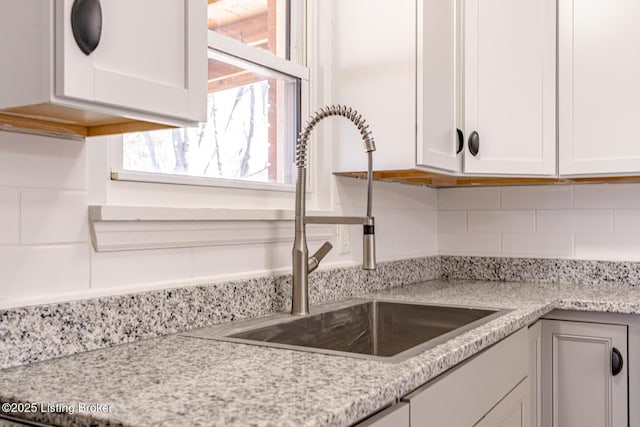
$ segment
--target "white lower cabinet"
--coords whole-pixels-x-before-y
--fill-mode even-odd
[[[529,382],[526,378],[514,389],[506,396],[477,423],[476,422],[475,427],[520,427],[529,426]]]
[[[398,403],[386,409],[358,424],[357,427],[410,427],[409,418],[409,404],[402,402]]]
[[[541,329],[542,321],[539,320],[528,328],[529,342],[529,370],[528,374],[530,394],[529,406],[530,422],[530,427],[542,427],[542,399],[541,392],[542,370],[542,336]]]
[[[366,421],[387,422],[362,426],[460,427],[640,427],[640,407],[634,403],[640,401],[640,371],[635,364],[640,348],[640,316],[619,314],[555,310],[539,320],[432,380],[402,399],[400,403]]]
[[[411,427],[490,426],[528,426],[528,410],[529,386],[527,380],[528,362],[528,335],[526,328],[521,330],[426,384],[403,399],[409,406]]]
[[[627,326],[623,325],[560,320],[552,320],[542,319],[542,419],[544,427],[619,427],[628,426],[628,377]]]

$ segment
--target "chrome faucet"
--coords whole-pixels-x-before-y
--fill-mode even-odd
[[[295,235],[292,253],[293,265],[292,294],[292,308],[291,313],[295,315],[309,314],[308,275],[316,269],[321,261],[332,248],[330,243],[326,242],[309,258],[308,253],[305,228],[306,224],[348,224],[363,225],[363,269],[372,270],[376,269],[374,227],[374,219],[371,212],[372,208],[372,153],[375,149],[375,144],[367,125],[363,117],[350,107],[338,105],[333,105],[322,108],[311,115],[300,133],[296,147],[296,167],[297,171],[295,213]],[[362,217],[336,216],[305,216],[305,209],[306,170],[309,138],[312,130],[321,120],[330,116],[341,116],[350,120],[358,129],[362,137],[365,152],[368,156],[367,191],[367,207],[366,216]]]

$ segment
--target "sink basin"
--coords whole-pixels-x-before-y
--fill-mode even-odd
[[[454,306],[432,305],[376,300],[352,300],[345,303],[328,305],[319,308],[315,313],[302,317],[280,314],[231,326],[225,325],[190,332],[183,335],[284,348],[318,352],[394,362],[400,361],[419,353],[504,314],[507,310]]]

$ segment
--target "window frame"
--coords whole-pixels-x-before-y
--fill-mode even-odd
[[[306,64],[307,51],[306,46],[307,39],[305,30],[308,26],[309,19],[305,1],[289,1],[291,17],[297,16],[301,18],[290,22],[290,48],[289,55],[291,59],[282,58],[267,50],[252,46],[210,30],[208,32],[208,50],[248,63],[252,66],[294,78],[298,83],[296,93],[299,105],[296,111],[301,115],[295,119],[298,127],[302,126],[302,118],[309,115],[310,97],[310,71]],[[123,168],[123,136],[119,136],[111,143],[109,161],[110,171],[109,176],[112,181],[189,186],[230,188],[242,190],[264,190],[278,192],[295,192],[295,182],[291,183],[263,182],[246,180],[178,175],[154,172],[147,172],[127,170]],[[294,131],[295,136],[299,132],[299,128]],[[295,170],[292,174],[295,181]]]

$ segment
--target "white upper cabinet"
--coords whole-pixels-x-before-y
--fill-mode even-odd
[[[556,175],[556,77],[556,0],[465,0],[464,21],[464,62],[465,172],[476,174],[532,175]]]
[[[207,2],[203,0],[4,0],[0,6],[0,24],[6,32],[0,40],[3,52],[11,53],[2,57],[3,78],[0,82],[0,106],[1,124],[11,126],[10,117],[16,118],[17,126],[43,122],[41,130],[54,132],[73,133],[76,126],[80,137],[103,133],[117,133],[117,129],[153,128],[153,124],[185,126],[206,120],[207,68]]]
[[[640,41],[640,27],[637,19],[640,14],[640,2],[625,0],[559,0],[559,139],[560,175],[585,175],[638,174],[640,170],[640,146],[634,138],[637,134],[636,125],[640,116],[640,81],[637,76],[640,65],[640,51],[636,48]]]
[[[462,155],[460,150],[463,140],[458,138],[458,97],[460,92],[458,88],[458,73],[459,69],[457,44],[458,40],[457,32],[458,0],[430,0],[417,2],[417,14],[418,18],[417,33],[417,148],[416,163],[420,166],[460,173]]]
[[[182,120],[204,121],[203,95],[206,91],[202,69],[206,69],[206,6],[205,1],[169,0],[102,0],[102,37],[94,52],[88,55],[81,51],[74,37],[71,24],[71,11],[75,0],[58,0],[56,14],[57,29],[56,42],[56,96],[94,102],[109,106],[125,108]],[[199,43],[188,43],[191,39],[200,37]],[[192,88],[200,88],[200,93],[191,93]]]
[[[351,105],[360,111],[371,125],[379,149],[374,157],[374,170],[418,169],[455,174],[554,176],[556,172],[556,0],[427,0],[400,2],[391,7],[381,0],[335,0],[323,26],[333,31],[332,102]],[[335,171],[365,170],[366,164],[360,145],[356,143],[357,135],[347,124],[337,124]],[[469,139],[473,133],[479,143],[477,153],[472,153]]]
[[[373,156],[374,168],[380,170],[415,169],[416,116],[416,1],[389,2],[384,0],[323,0],[318,2],[319,15],[318,47],[321,51],[319,56],[330,58],[331,64],[324,62],[317,65],[323,70],[330,68],[330,73],[325,74],[323,90],[330,94],[324,102],[347,105],[359,111],[370,126],[377,148]],[[357,129],[346,120],[334,119],[327,125],[334,128],[333,139],[337,155],[334,162],[334,171],[353,171],[366,170],[367,162]]]

